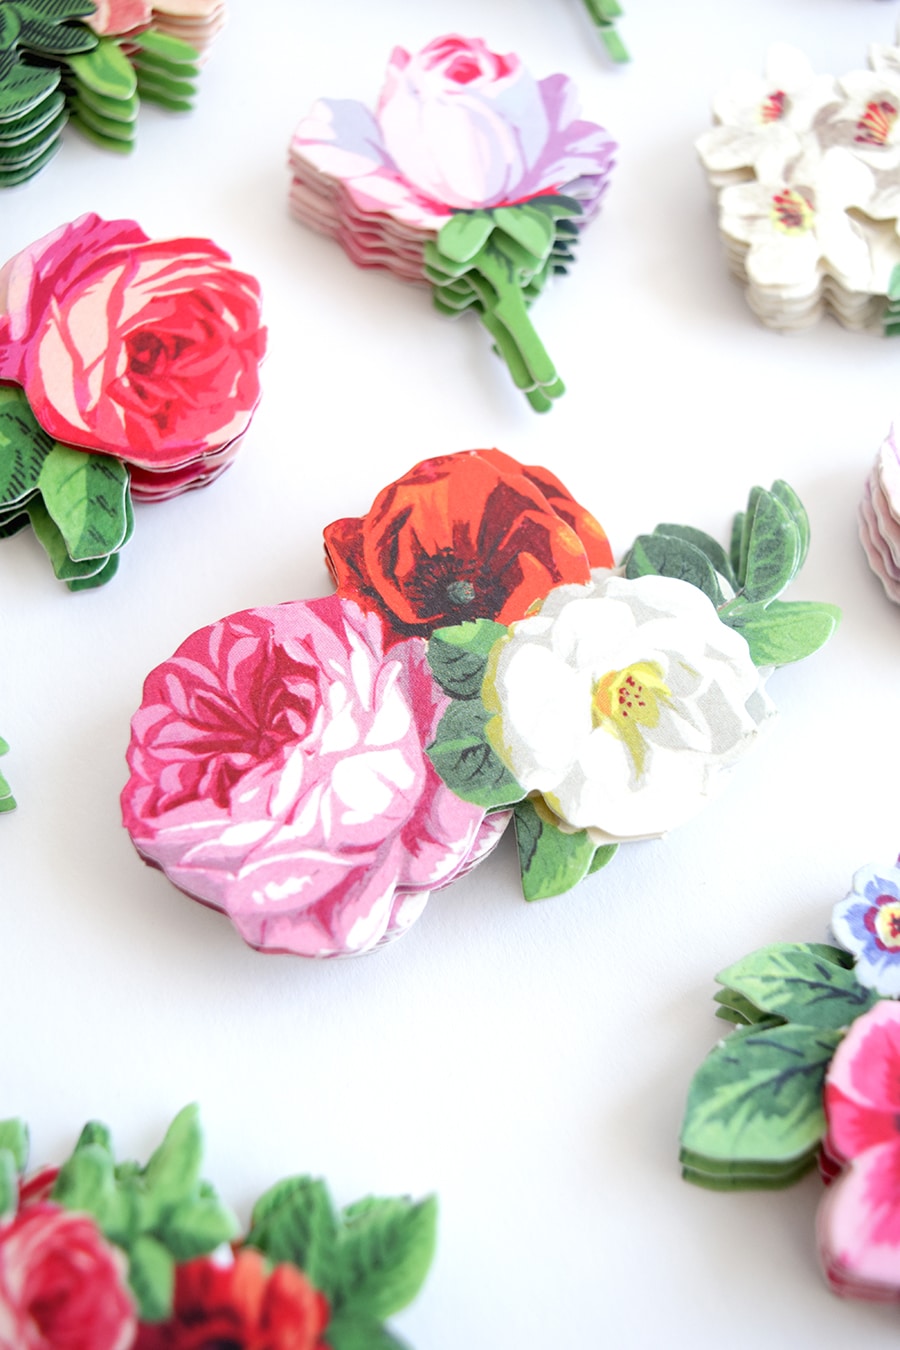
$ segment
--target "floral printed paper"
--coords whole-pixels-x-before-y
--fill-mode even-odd
[[[384,489],[364,516],[342,518],[325,529],[326,554],[338,589],[334,596],[234,614],[194,634],[147,678],[128,753],[131,775],[122,797],[124,822],[140,854],[190,896],[228,915],[245,941],[262,951],[326,957],[365,953],[401,935],[421,916],[429,896],[481,864],[514,819],[525,896],[530,900],[563,893],[609,862],[620,842],[661,835],[700,810],[775,715],[765,684],[773,667],[808,656],[828,639],[839,617],[832,606],[778,599],[805,559],[810,530],[802,504],[786,483],[755,489],[734,525],[732,555],[703,531],[668,524],[638,538],[619,569],[602,526],[553,473],[492,449],[426,459]]]
[[[803,54],[783,44],[771,49],[763,79],[741,73],[714,99],[715,128],[699,138],[697,147],[712,188],[718,195],[720,229],[731,270],[746,286],[748,304],[768,326],[785,330],[810,326],[827,310],[849,328],[894,332],[896,292],[900,293],[900,237],[896,220],[900,214],[900,48],[872,47],[869,71],[853,71],[840,78],[816,74]]]
[[[414,1299],[427,1274],[435,1249],[436,1201],[370,1197],[337,1212],[323,1181],[307,1176],[288,1177],[267,1191],[254,1206],[248,1230],[242,1234],[235,1216],[200,1174],[203,1144],[196,1106],[178,1114],[146,1165],[116,1160],[109,1131],[97,1121],[88,1122],[66,1162],[28,1174],[29,1133],[22,1120],[0,1120],[0,1343],[9,1350],[196,1350],[203,1346],[265,1346],[267,1350],[337,1350],[354,1345],[398,1344],[382,1323]]]
[[[528,320],[527,307],[552,272],[568,268],[579,230],[596,214],[612,165],[615,146],[602,127],[579,118],[575,89],[564,74],[535,80],[515,54],[494,53],[480,40],[450,35],[434,40],[416,54],[395,47],[374,113],[356,100],[320,100],[298,126],[291,143],[291,210],[301,221],[337,239],[358,265],[384,267],[405,280],[432,283],[438,308],[449,314],[472,308],[479,313],[516,382],[536,409],[545,411],[564,388]]]
[[[834,907],[831,932],[839,946],[816,943],[780,943],[751,954],[719,974],[718,1015],[737,1028],[712,1051],[691,1084],[682,1134],[681,1158],[686,1179],[712,1189],[785,1187],[817,1163],[828,1190],[817,1211],[816,1236],[822,1266],[832,1290],[843,1297],[895,1302],[900,1296],[900,1204],[896,1180],[900,1157],[898,1070],[900,1063],[900,869],[895,865],[870,865],[855,873],[851,893]]]
[[[150,240],[133,220],[106,221],[91,213],[49,234],[9,260],[0,275],[0,539],[30,523],[50,556],[56,575],[78,590],[108,581],[133,527],[132,500],[160,500],[211,482],[232,462],[260,397],[259,368],[265,349],[258,282],[231,266],[229,255],[208,239]]]

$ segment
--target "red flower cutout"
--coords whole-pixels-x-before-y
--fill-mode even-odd
[[[603,528],[547,469],[524,465],[494,448],[436,457],[423,462],[381,492],[365,517],[338,520],[325,529],[326,557],[341,594],[380,614],[388,629],[388,643],[409,635],[427,636],[435,629],[483,617],[507,624],[523,617],[532,605],[562,583],[587,583],[592,568],[612,567],[613,557]]]

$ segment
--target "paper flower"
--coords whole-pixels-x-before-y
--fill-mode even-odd
[[[229,255],[208,240],[151,241],[134,221],[105,221],[91,213],[41,239],[12,258],[0,272],[0,527],[6,535],[30,522],[52,560],[57,575],[76,590],[108,580],[133,526],[131,499],[159,500],[210,482],[232,462],[259,399],[259,367],[265,348],[258,282],[230,265]]]
[[[823,269],[841,280],[849,289],[861,292],[888,286],[889,272],[875,278],[871,251],[864,228],[846,212],[866,192],[872,181],[868,170],[845,151],[835,147],[822,156],[787,161],[767,153],[757,162],[758,180],[725,187],[720,196],[720,227],[729,238],[750,246],[744,262],[749,279],[760,287],[772,286],[814,295],[821,288]]]
[[[777,599],[803,566],[809,540],[807,513],[789,484],[754,489],[733,525],[731,553],[699,529],[667,524],[637,539],[617,572],[603,529],[552,473],[491,449],[425,460],[382,491],[366,516],[340,519],[324,532],[337,596],[237,614],[195,634],[147,680],[129,751],[131,778],[122,796],[124,821],[140,854],[191,896],[227,913],[253,947],[316,956],[362,953],[401,933],[419,916],[430,893],[478,866],[514,817],[525,898],[562,894],[610,861],[619,841],[661,834],[697,810],[775,712],[763,689],[771,668],[805,658],[827,642],[840,616],[833,606]]]
[[[887,596],[896,603],[900,603],[900,462],[893,425],[880,448],[866,482],[859,512],[859,536],[871,568],[881,581]]]
[[[702,135],[696,143],[704,167],[719,186],[748,176],[762,155],[774,151],[785,158],[798,155],[820,109],[838,100],[837,81],[830,75],[816,76],[806,55],[786,44],[774,44],[767,54],[765,74],[762,78],[745,72],[734,75],[728,85],[716,94],[712,105],[716,127]]]
[[[125,822],[140,853],[190,895],[227,913],[247,942],[260,949],[323,956],[363,952],[401,933],[420,912],[430,891],[450,881],[481,848],[482,810],[465,803],[443,786],[423,751],[447,702],[431,679],[422,640],[408,640],[383,653],[380,622],[346,599],[335,597],[239,613],[195,634],[147,679],[142,707],[133,720],[129,763],[133,774],[122,796]],[[494,843],[497,830],[488,825],[487,836]]]
[[[436,39],[415,55],[396,47],[374,115],[357,100],[320,100],[298,127],[291,142],[291,209],[302,221],[335,238],[359,265],[385,267],[404,280],[431,282],[437,308],[450,315],[470,308],[478,313],[517,384],[537,410],[546,410],[564,389],[528,318],[527,308],[553,272],[567,270],[578,231],[596,212],[612,166],[615,146],[601,126],[579,119],[574,89],[564,74],[535,81],[515,55],[492,52],[482,40],[450,35]]]
[[[85,15],[84,22],[99,36],[129,34],[150,24],[152,17],[152,0],[96,0],[95,13]]]
[[[238,1222],[200,1174],[203,1143],[196,1106],[180,1111],[147,1164],[116,1161],[108,1129],[97,1121],[89,1122],[64,1165],[27,1175],[28,1132],[22,1120],[0,1120],[0,1344],[7,1350],[184,1350],[226,1345],[252,1350],[324,1350],[353,1343],[364,1347],[395,1342],[383,1322],[414,1300],[429,1270],[436,1244],[437,1200],[372,1197],[337,1212],[324,1182],[305,1175],[279,1181],[256,1202],[247,1233],[238,1236]]]
[[[826,944],[780,943],[753,953],[718,974],[718,1016],[737,1026],[709,1055],[691,1083],[681,1138],[681,1159],[686,1180],[714,1189],[788,1186],[817,1162],[828,1190],[819,1207],[815,1229],[823,1270],[834,1292],[846,1297],[894,1302],[900,1297],[900,1002],[900,983],[891,964],[894,921],[900,913],[900,868],[867,866],[854,876],[852,893],[836,907],[831,927],[852,954]]]
[[[442,456],[422,462],[382,491],[365,517],[339,520],[325,529],[326,556],[340,591],[382,616],[391,640],[410,635],[428,636],[436,628],[476,618],[495,619],[505,624],[524,616],[532,604],[559,583],[587,581],[592,567],[610,566],[614,559],[602,527],[547,469],[524,465],[495,449]]]
[[[845,1166],[820,1206],[817,1227],[820,1255],[825,1272],[835,1291],[844,1295],[895,1301],[900,1295],[900,1046],[900,1006],[894,1002],[881,1002],[853,1023],[832,1059],[826,1078],[824,1100],[828,1128],[827,1143],[829,1153]]]
[[[894,333],[900,326],[900,192],[897,187],[897,167],[900,162],[900,49],[872,48],[870,71],[852,71],[838,79],[813,76],[808,60],[792,48],[772,48],[765,80],[740,75],[714,102],[718,125],[696,142],[711,186],[719,191],[720,227],[731,270],[746,284],[748,304],[766,325],[786,331],[808,327],[828,310],[849,329]]]
[[[0,378],[22,385],[39,424],[53,437],[70,445],[112,455],[149,470],[170,469],[218,452],[244,432],[259,399],[258,367],[265,350],[265,335],[260,323],[260,291],[255,279],[231,267],[229,255],[208,240],[151,241],[134,221],[109,221],[90,213],[42,238],[8,262],[0,277]]]
[[[524,789],[541,794],[552,812],[571,828],[592,830],[605,842],[659,836],[693,815],[720,785],[724,775],[752,745],[775,711],[744,639],[723,624],[709,599],[694,586],[670,577],[646,576],[632,581],[610,572],[597,571],[588,585],[555,588],[534,615],[514,624],[491,662],[482,692],[486,707],[496,715],[486,728],[490,743]]]
[[[303,1271],[285,1262],[270,1268],[260,1252],[244,1248],[222,1260],[207,1257],[187,1262],[177,1267],[172,1317],[164,1323],[142,1325],[134,1345],[135,1350],[198,1350],[202,1334],[202,1346],[221,1345],[248,1347],[264,1346],[266,1350],[330,1350],[322,1336],[329,1320],[330,1308],[324,1296],[313,1288]]]
[[[15,1350],[44,1350],[48,1347],[70,1347],[79,1350],[128,1350],[133,1345],[137,1326],[135,1306],[125,1284],[127,1265],[123,1253],[104,1240],[92,1217],[70,1212],[54,1203],[43,1202],[24,1205],[5,1226],[0,1227],[0,1344]]]
[[[889,867],[867,867],[854,874],[852,892],[834,907],[831,924],[834,939],[856,958],[856,976],[862,984],[885,996],[900,997],[900,866],[895,864]]]

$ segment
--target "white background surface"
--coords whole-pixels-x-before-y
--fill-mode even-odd
[[[419,1350],[694,1346],[894,1346],[897,1310],[838,1302],[816,1271],[813,1236],[818,1179],[781,1194],[709,1195],[680,1181],[676,1141],[689,1077],[721,1030],[711,1003],[714,971],[772,940],[819,940],[857,865],[894,858],[900,845],[900,612],[886,600],[856,541],[855,509],[865,475],[895,410],[900,342],[847,333],[831,321],[791,339],[759,328],[726,272],[692,139],[708,125],[709,97],[738,65],[760,70],[769,41],[793,41],[834,74],[864,65],[867,42],[892,39],[899,6],[879,0],[631,0],[622,31],[636,60],[612,69],[575,0],[233,1],[233,19],[212,53],[195,115],[179,119],[145,109],[136,154],[124,163],[68,133],[62,153],[38,181],[0,196],[0,260],[83,210],[136,218],[151,236],[210,235],[262,281],[271,340],[263,401],[236,466],[209,490],[139,510],[117,579],[97,593],[68,594],[29,533],[0,545],[0,730],[13,746],[3,765],[21,805],[0,823],[0,1111],[32,1122],[35,1163],[61,1158],[89,1116],[110,1124],[122,1154],[145,1157],[183,1102],[200,1101],[208,1139],[207,1174],[246,1218],[253,1197],[285,1173],[322,1173],[341,1204],[369,1191],[441,1195],[439,1256],[419,1301],[393,1324]],[[831,646],[770,682],[784,717],[706,813],[665,841],[631,846],[569,896],[529,906],[520,899],[512,836],[484,867],[437,898],[405,940],[369,958],[323,964],[253,953],[217,914],[191,903],[138,860],[117,820],[129,724],[145,675],[193,630],[237,609],[327,593],[320,529],[334,517],[365,512],[379,488],[427,455],[490,444],[553,469],[602,521],[618,554],[660,520],[692,522],[723,538],[750,485],[786,476],[809,506],[814,544],[793,596],[841,603],[846,619]],[[452,29],[519,53],[537,76],[563,69],[577,80],[586,115],[610,128],[622,147],[603,213],[585,234],[575,272],[542,297],[533,315],[570,391],[547,417],[535,416],[516,392],[475,321],[448,322],[431,311],[428,293],[353,267],[336,246],[287,218],[285,149],[292,127],[318,95],[374,100],[392,44],[415,48]]]

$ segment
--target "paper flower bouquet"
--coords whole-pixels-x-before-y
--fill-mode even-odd
[[[477,313],[514,380],[536,410],[545,411],[565,389],[531,323],[527,309],[553,273],[564,273],[574,260],[573,249],[582,228],[595,217],[613,164],[614,144],[602,127],[579,119],[575,89],[564,74],[534,80],[516,55],[494,53],[480,40],[450,35],[436,39],[414,55],[399,47],[393,51],[375,113],[356,100],[320,100],[297,128],[290,147],[292,213],[301,221],[336,239],[359,267],[383,267],[402,280],[432,285],[435,308],[451,317],[469,309]]]
[[[116,1161],[108,1129],[94,1121],[85,1126],[71,1156],[62,1164],[27,1176],[28,1130],[20,1120],[0,1121],[0,1343],[9,1350],[197,1350],[201,1347],[258,1347],[267,1350],[360,1350],[364,1347],[403,1347],[382,1323],[413,1300],[427,1275],[435,1247],[437,1206],[433,1196],[417,1204],[403,1197],[366,1198],[336,1213],[324,1182],[304,1175],[279,1181],[255,1203],[248,1232],[239,1236],[239,1222],[201,1175],[202,1139],[195,1107],[184,1108],[146,1165]]]
[[[718,1015],[737,1028],[714,1048],[692,1081],[681,1139],[684,1176],[714,1190],[786,1187],[818,1162],[828,1189],[817,1212],[817,1242],[823,1269],[835,1294],[884,1302],[900,1299],[900,1073],[900,865],[866,867],[855,874],[851,892],[834,908],[831,928],[836,945],[782,943],[759,950],[719,974]]]
[[[334,596],[237,613],[194,634],[147,678],[128,753],[131,776],[122,796],[125,823],[140,854],[190,896],[228,914],[246,941],[263,950],[322,957],[365,952],[401,934],[420,915],[429,896],[481,862],[514,817],[526,899],[563,893],[610,860],[619,842],[660,836],[699,810],[775,714],[765,686],[772,667],[807,656],[827,640],[839,617],[833,606],[777,600],[807,555],[808,525],[801,503],[785,483],[752,490],[746,512],[737,517],[731,553],[698,529],[666,524],[639,538],[617,569],[605,532],[553,474],[490,449],[428,459],[381,491],[366,516],[337,520],[325,530],[326,554],[338,587]]]
[[[56,575],[76,591],[109,581],[133,528],[132,500],[159,500],[211,482],[232,462],[259,399],[259,366],[265,350],[258,282],[230,265],[229,255],[207,239],[150,240],[133,220],[105,221],[92,213],[64,226],[17,254],[0,271],[0,540],[30,524],[51,559]]]
[[[896,333],[900,316],[900,46],[870,48],[870,69],[841,76],[816,75],[805,55],[780,44],[772,48],[763,78],[739,73],[714,101],[715,128],[702,136],[696,144],[711,185],[718,195],[720,229],[732,273],[745,285],[748,304],[765,325],[784,330],[807,327],[829,311],[846,327]]]
[[[129,152],[135,141],[137,119],[142,99],[175,111],[190,109],[195,96],[199,54],[224,19],[224,0],[92,0],[0,0],[0,189],[28,181],[47,164],[59,148],[64,127],[70,122],[101,147],[119,152]]]

